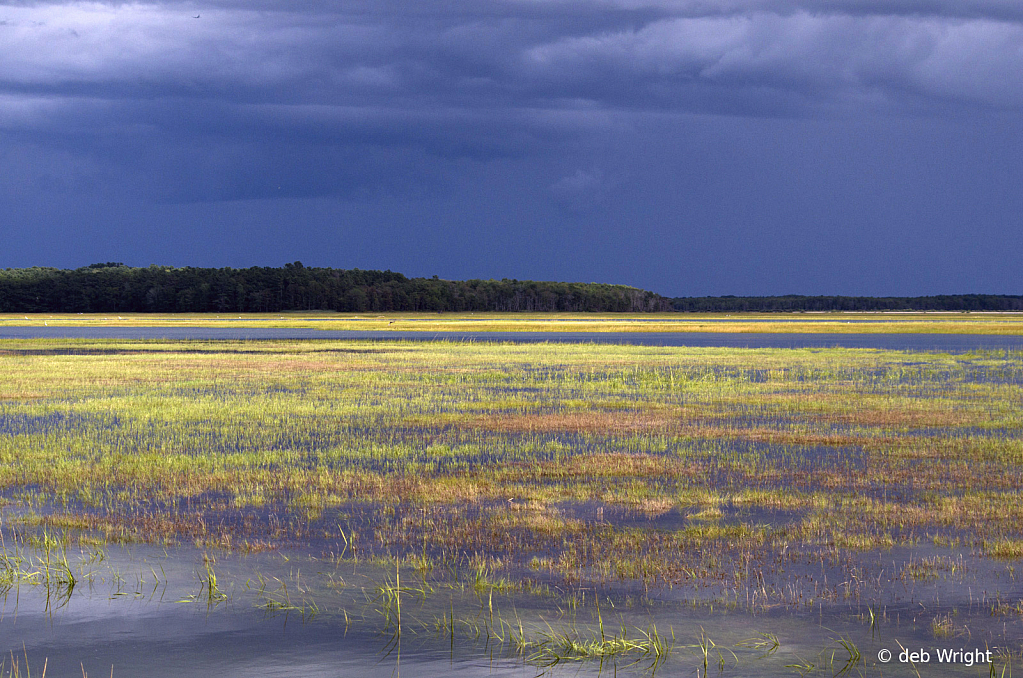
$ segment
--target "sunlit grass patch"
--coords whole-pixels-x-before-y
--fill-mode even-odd
[[[941,577],[950,577],[955,575],[957,570],[962,571],[962,559],[953,559],[947,556],[935,556],[916,559],[912,558],[903,566],[902,573],[903,577],[914,580],[921,581],[933,580]]]
[[[997,540],[984,541],[983,546],[983,550],[986,555],[995,558],[1009,560],[1018,560],[1023,559],[1023,539],[1005,537]]]
[[[714,507],[709,507],[697,512],[689,514],[688,518],[692,520],[718,520],[722,518],[724,514],[719,507],[713,506]]]
[[[35,527],[67,530],[86,540],[193,544],[216,551],[259,552],[283,543],[315,543],[326,552],[369,558],[418,559],[438,571],[484,558],[491,577],[513,583],[523,571],[552,582],[638,581],[726,588],[733,601],[750,581],[776,567],[776,587],[761,586],[753,606],[789,599],[779,558],[819,558],[848,575],[853,559],[925,540],[946,549],[974,546],[979,557],[1018,559],[1015,541],[1022,532],[1023,416],[1018,412],[1023,378],[1020,355],[1007,352],[959,355],[870,350],[741,350],[602,345],[312,342],[124,342],[2,341],[0,393],[37,395],[0,399],[0,489],[13,504],[40,509]],[[892,575],[924,583],[950,575],[919,558]],[[838,599],[822,589],[817,601]]]
[[[608,434],[619,434],[639,431],[646,432],[666,431],[675,424],[682,415],[678,412],[605,411],[603,412],[565,412],[526,415],[494,416],[469,420],[465,425],[485,430],[523,432],[550,432],[555,431],[596,432]]]
[[[520,529],[539,534],[552,535],[568,535],[582,530],[584,525],[582,521],[575,519],[567,519],[554,509],[539,507],[533,510],[523,510],[517,506],[509,506],[512,510],[493,513],[488,518],[489,525],[495,529],[506,530]]]

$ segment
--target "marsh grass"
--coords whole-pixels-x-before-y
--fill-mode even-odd
[[[0,589],[36,583],[70,596],[84,573],[66,556],[69,545],[90,549],[105,543],[187,545],[205,553],[193,599],[214,607],[233,588],[214,564],[220,554],[270,554],[298,545],[333,563],[393,571],[367,592],[387,628],[414,628],[409,607],[442,585],[470,593],[488,612],[479,633],[512,635],[489,618],[495,598],[546,591],[571,613],[585,604],[567,592],[594,585],[644,591],[663,586],[689,599],[755,611],[877,604],[899,586],[964,588],[966,568],[988,559],[1023,560],[1023,354],[1003,351],[959,355],[847,349],[752,350],[601,345],[307,342],[0,341],[0,483],[10,544],[0,543]],[[252,585],[267,612],[319,614],[319,602],[279,576]],[[650,637],[618,633],[598,645],[589,630],[561,630],[547,638],[545,648],[593,657]],[[903,557],[926,541],[937,553]],[[461,623],[448,614],[448,631]]]
[[[645,629],[634,629],[630,638],[628,627],[623,626],[612,634],[605,634],[602,623],[599,635],[581,633],[577,630],[555,630],[551,628],[539,634],[537,639],[517,643],[528,653],[527,661],[542,666],[551,667],[567,661],[597,660],[601,662],[620,657],[628,658],[634,662],[647,662],[646,668],[652,672],[668,659],[674,646],[674,637],[661,635],[655,626]]]
[[[696,313],[626,314],[578,313],[391,313],[358,314],[317,311],[262,314],[32,314],[0,314],[0,325],[13,326],[42,325],[44,321],[50,326],[149,327],[238,327],[240,322],[246,327],[303,328],[342,330],[407,331],[475,331],[668,332],[725,332],[926,333],[1019,334],[1023,329],[1019,313],[834,313],[706,314]]]
[[[776,634],[768,632],[758,632],[755,636],[738,642],[735,647],[751,649],[760,653],[763,658],[775,654],[780,646],[780,642]]]
[[[207,603],[212,604],[225,600],[228,596],[220,587],[214,566],[216,562],[215,558],[203,553],[203,565],[205,572],[205,576],[199,574],[202,585],[202,592],[199,596],[205,599]]]
[[[931,620],[930,629],[932,636],[936,639],[948,639],[960,634],[956,626],[952,615],[948,613],[944,613],[936,616]]]
[[[23,646],[22,656],[17,656],[12,649],[9,654],[9,662],[7,657],[0,658],[0,678],[31,678],[31,665],[29,661],[27,650]],[[44,663],[41,670],[40,678],[45,678],[48,665],[48,659],[44,659]]]

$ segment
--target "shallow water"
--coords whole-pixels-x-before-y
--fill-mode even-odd
[[[903,542],[904,529],[893,522],[894,547],[836,547],[824,537],[767,537],[741,574],[735,544],[715,542],[671,551],[669,564],[705,570],[697,576],[619,581],[588,564],[576,571],[531,566],[532,554],[557,558],[568,521],[669,533],[695,525],[796,528],[814,509],[775,510],[724,499],[702,518],[706,506],[674,502],[619,501],[532,501],[520,508],[524,496],[435,507],[398,503],[378,511],[372,504],[330,505],[314,515],[287,503],[235,506],[232,496],[178,496],[168,513],[189,515],[192,502],[210,507],[198,517],[211,524],[235,526],[236,550],[244,538],[277,550],[246,555],[211,549],[224,600],[203,600],[204,558],[187,531],[177,536],[184,547],[107,547],[100,561],[78,546],[67,549],[80,581],[69,597],[52,590],[49,601],[39,575],[8,589],[0,622],[0,650],[28,657],[37,675],[46,660],[49,675],[113,675],[534,676],[548,669],[515,651],[510,642],[486,638],[495,623],[522,620],[535,642],[550,628],[592,640],[599,631],[594,596],[601,600],[601,618],[612,632],[624,623],[633,637],[651,625],[676,637],[676,649],[658,675],[705,675],[701,641],[708,650],[710,672],[725,675],[989,675],[988,667],[881,665],[875,657],[883,649],[1008,645],[1018,653],[1023,639],[1023,587],[1011,561],[982,556],[983,542],[946,527],[941,534],[957,546],[939,549],[925,525]],[[940,417],[897,425],[817,421],[813,409],[777,410],[741,401],[707,410],[708,434],[683,435],[571,431],[490,431],[484,443],[475,427],[399,425],[368,415],[337,426],[282,428],[277,435],[248,437],[220,428],[185,436],[158,418],[135,422],[103,407],[79,410],[60,400],[43,408],[13,402],[0,407],[0,436],[58,440],[83,429],[86,445],[137,450],[189,448],[228,453],[302,449],[301,464],[403,472],[389,457],[364,453],[326,455],[346,440],[402,446],[409,468],[427,468],[434,455],[457,468],[471,469],[531,460],[545,463],[614,451],[690,459],[699,476],[691,489],[800,488],[830,469],[848,498],[920,493],[911,483],[848,487],[874,454],[867,443],[794,444],[723,436],[716,429],[826,435],[875,431],[898,436],[916,433],[922,447],[951,440],[1010,441],[1020,436],[1014,418],[989,416],[992,425],[944,425]],[[972,387],[1020,384],[1018,354],[991,361],[988,355],[929,363],[907,354],[867,372],[840,369],[826,374],[830,381],[850,379],[869,394],[928,398],[948,387],[1012,411],[1005,398]],[[460,398],[441,398],[421,411],[433,416],[509,392],[538,402],[537,413],[563,412],[563,401],[589,398],[585,373],[573,373],[568,387],[556,386],[570,367],[545,365],[534,370],[550,388],[505,388],[501,372]],[[469,560],[494,524],[521,533],[533,515],[541,538],[548,518],[554,550],[531,549],[528,540],[494,540],[493,555],[505,561],[491,576],[536,580],[547,592],[474,590]],[[429,580],[429,595],[406,591],[401,648],[376,590],[397,576],[390,555],[433,557],[421,535],[478,520],[477,531],[463,530],[449,552],[442,542],[429,574],[402,565],[401,582],[411,589]],[[170,384],[172,397],[230,404],[274,394],[305,394],[304,388],[217,384],[212,388]],[[565,661],[551,672],[560,676],[649,673],[627,657],[616,663]],[[165,512],[169,508],[112,496],[106,503],[61,507],[58,511],[109,511],[114,517]],[[764,385],[779,376],[759,368],[713,367],[695,375]],[[643,394],[640,378],[616,374],[615,404],[630,406]],[[897,339],[986,341],[1016,338],[958,335],[851,335],[877,340]],[[359,563],[324,558],[341,550],[341,537],[362,534]],[[777,634],[780,646],[771,656],[739,644],[761,632]],[[293,534],[270,545],[273,520],[295,521]],[[449,612],[459,620],[454,642],[434,625]],[[723,341],[762,336],[787,342],[809,335],[699,335]],[[10,496],[45,516],[28,485]],[[844,641],[861,649],[865,660],[853,662]],[[596,549],[607,531],[586,531]],[[1015,490],[993,474],[991,489]],[[996,467],[1015,475],[1015,456]],[[611,476],[606,497],[625,489]],[[935,620],[947,623],[947,636],[934,633]],[[779,393],[803,393],[781,380]],[[984,489],[987,481],[971,480],[970,489]],[[816,335],[842,341],[850,335]],[[653,539],[636,548],[657,548]]]
[[[631,655],[599,661],[567,661],[547,667],[533,649],[518,653],[508,631],[522,622],[528,636],[540,640],[549,629],[580,639],[598,639],[601,620],[606,633],[641,638],[655,623],[659,634],[675,640],[670,656],[656,671],[657,676],[704,675],[705,664],[716,675],[789,676],[795,665],[815,664],[812,675],[837,676],[844,668],[856,675],[903,676],[988,675],[989,666],[937,665],[934,648],[984,647],[991,634],[1019,640],[1020,617],[992,617],[979,601],[955,595],[943,579],[906,583],[900,599],[868,606],[854,585],[848,597],[829,606],[772,606],[753,613],[737,611],[727,604],[695,604],[679,590],[664,588],[628,595],[582,585],[573,592],[574,607],[540,595],[478,593],[463,583],[433,579],[425,594],[406,593],[400,639],[373,588],[389,575],[379,567],[351,562],[333,563],[294,553],[219,557],[216,566],[225,597],[211,604],[202,591],[203,554],[192,548],[109,547],[102,562],[85,564],[90,554],[69,549],[69,558],[82,578],[69,599],[47,602],[45,586],[26,583],[7,591],[0,620],[0,649],[7,650],[5,669],[16,659],[24,673],[26,657],[34,672],[57,676],[95,675],[136,676],[480,676],[538,676],[651,675],[650,662]],[[927,648],[934,664],[899,664],[899,647]],[[929,551],[898,550],[881,558],[867,555],[881,567],[928,555]],[[952,637],[935,638],[930,626],[935,618],[951,619]],[[301,610],[270,609],[269,600],[283,602],[282,585],[291,586],[289,602]],[[750,647],[750,640],[764,641],[764,633],[778,637],[778,648]],[[424,584],[416,574],[404,570],[402,580],[410,591]],[[878,663],[877,652],[888,647],[896,653],[895,663]],[[450,615],[456,620],[454,637],[435,622]],[[1019,597],[1020,586],[1009,582],[1003,594]],[[322,585],[328,576],[346,585],[332,589]],[[855,647],[864,657],[854,662],[848,647]]]
[[[746,333],[693,332],[437,332],[342,331],[295,328],[244,328],[122,327],[0,327],[0,339],[69,338],[104,339],[232,340],[297,340],[301,339],[346,340],[454,341],[458,342],[581,343],[625,344],[651,346],[734,347],[743,348],[868,348],[890,350],[961,352],[980,350],[1023,350],[1023,335],[912,334]]]

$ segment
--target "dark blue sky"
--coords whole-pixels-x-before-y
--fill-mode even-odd
[[[43,265],[73,268],[95,262],[244,267],[300,260],[307,265],[396,270],[411,275],[615,282],[675,295],[786,293],[904,295],[974,292],[1023,294],[1023,4],[1016,0],[215,0],[196,2],[6,2],[0,8],[0,267]]]

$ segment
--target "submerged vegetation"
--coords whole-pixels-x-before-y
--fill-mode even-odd
[[[656,668],[675,652],[697,657],[702,672],[735,665],[740,656],[776,654],[779,636],[764,628],[726,642],[636,615],[667,604],[748,614],[839,614],[859,628],[911,628],[936,641],[964,637],[1018,654],[1021,624],[1016,568],[1023,555],[1023,354],[1007,351],[949,354],[853,349],[765,349],[675,348],[610,345],[382,342],[7,340],[0,342],[0,489],[4,500],[0,586],[42,585],[59,603],[88,573],[66,555],[71,546],[87,554],[111,544],[177,546],[200,554],[186,599],[212,608],[244,589],[266,613],[319,616],[334,608],[348,622],[356,589],[383,632],[399,635],[404,627],[452,638],[485,638],[540,666],[618,656]],[[833,634],[831,648],[777,659],[801,670],[858,671],[872,662],[844,632]],[[230,576],[221,570],[225,559],[270,558],[299,551],[316,560],[315,574]],[[378,573],[374,583],[355,584],[359,566]]]

